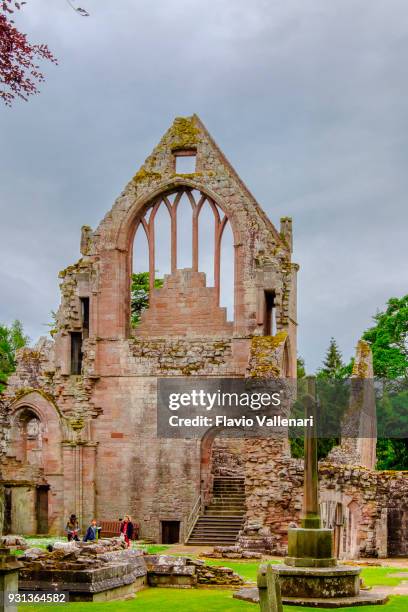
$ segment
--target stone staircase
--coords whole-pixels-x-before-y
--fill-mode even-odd
[[[212,501],[199,516],[189,537],[186,543],[188,545],[230,545],[235,543],[239,532],[243,526],[245,510],[245,489],[243,477],[214,477]]]

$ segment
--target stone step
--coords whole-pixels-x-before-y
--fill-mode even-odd
[[[243,503],[245,502],[245,498],[241,496],[237,497],[229,496],[216,496],[218,497],[213,497],[210,502],[224,502],[239,503]]]
[[[225,502],[239,503],[243,503],[245,502],[245,498],[241,496],[237,497],[229,496],[224,495],[226,496],[218,496],[211,498],[211,502],[219,501],[220,502],[227,501]]]
[[[204,514],[200,515],[186,544],[205,545],[222,545],[235,544],[239,533],[242,528],[244,523],[245,507],[245,485],[244,478],[240,477],[215,477],[213,481],[212,500],[205,509]]]
[[[224,533],[209,533],[201,531],[194,531],[190,536],[196,540],[236,540],[238,535],[239,531]]]
[[[208,530],[208,532],[233,532],[238,530],[241,526],[239,525],[233,525],[211,526],[206,524],[204,525],[198,522],[194,528],[194,531],[199,530]]]
[[[227,504],[211,504],[206,508],[206,512],[211,511],[219,511],[217,510],[224,511],[231,510],[234,514],[236,511],[241,512],[245,512],[245,508],[241,505]]]
[[[235,480],[241,481],[245,481],[245,477],[243,476],[214,476],[213,481],[213,482],[222,481],[237,481]]]
[[[214,490],[212,496],[215,497],[232,497],[245,498],[245,493],[241,491],[222,491]]]
[[[210,537],[202,537],[198,538],[190,538],[188,544],[205,545],[218,545],[229,544],[233,545],[237,542],[236,538],[225,538],[217,539]]]
[[[238,528],[236,529],[238,529],[243,525],[243,521],[241,518],[240,521],[216,521],[218,522],[212,521],[201,521],[200,524],[201,525],[208,527],[215,527],[218,529],[223,529],[223,527],[227,525],[231,525]]]
[[[226,546],[235,544],[236,540],[226,540],[214,542],[213,541],[201,540],[190,540],[186,543],[187,547],[188,545],[201,546],[211,546],[215,545]]]

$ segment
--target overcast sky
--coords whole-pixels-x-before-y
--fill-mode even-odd
[[[45,66],[46,81],[39,96],[0,110],[1,166],[0,321],[8,323],[19,317],[33,340],[46,332],[49,313],[59,305],[58,271],[79,257],[80,226],[87,223],[94,228],[176,116],[197,113],[276,226],[281,216],[293,216],[295,259],[299,264],[299,350],[310,372],[320,364],[331,335],[337,339],[346,359],[352,355],[357,339],[389,297],[407,294],[407,262],[408,6],[406,0],[204,0],[79,0],[92,16],[85,18],[76,15],[64,0],[30,0],[14,20],[33,42],[46,42],[59,60],[59,66]]]

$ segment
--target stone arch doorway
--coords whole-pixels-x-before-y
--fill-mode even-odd
[[[201,441],[201,492],[204,502],[207,503],[211,499],[213,487],[214,478],[231,477],[245,478],[245,439],[242,433],[244,431],[237,427],[237,437],[232,437],[229,429],[227,434],[227,430],[222,427],[213,427],[203,437]]]

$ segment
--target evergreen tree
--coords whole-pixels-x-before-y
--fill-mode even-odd
[[[319,369],[317,375],[321,377],[328,378],[344,378],[344,371],[345,365],[343,362],[342,355],[338,347],[336,340],[332,337],[330,340],[329,346],[326,353],[326,356],[323,362],[323,367]]]

